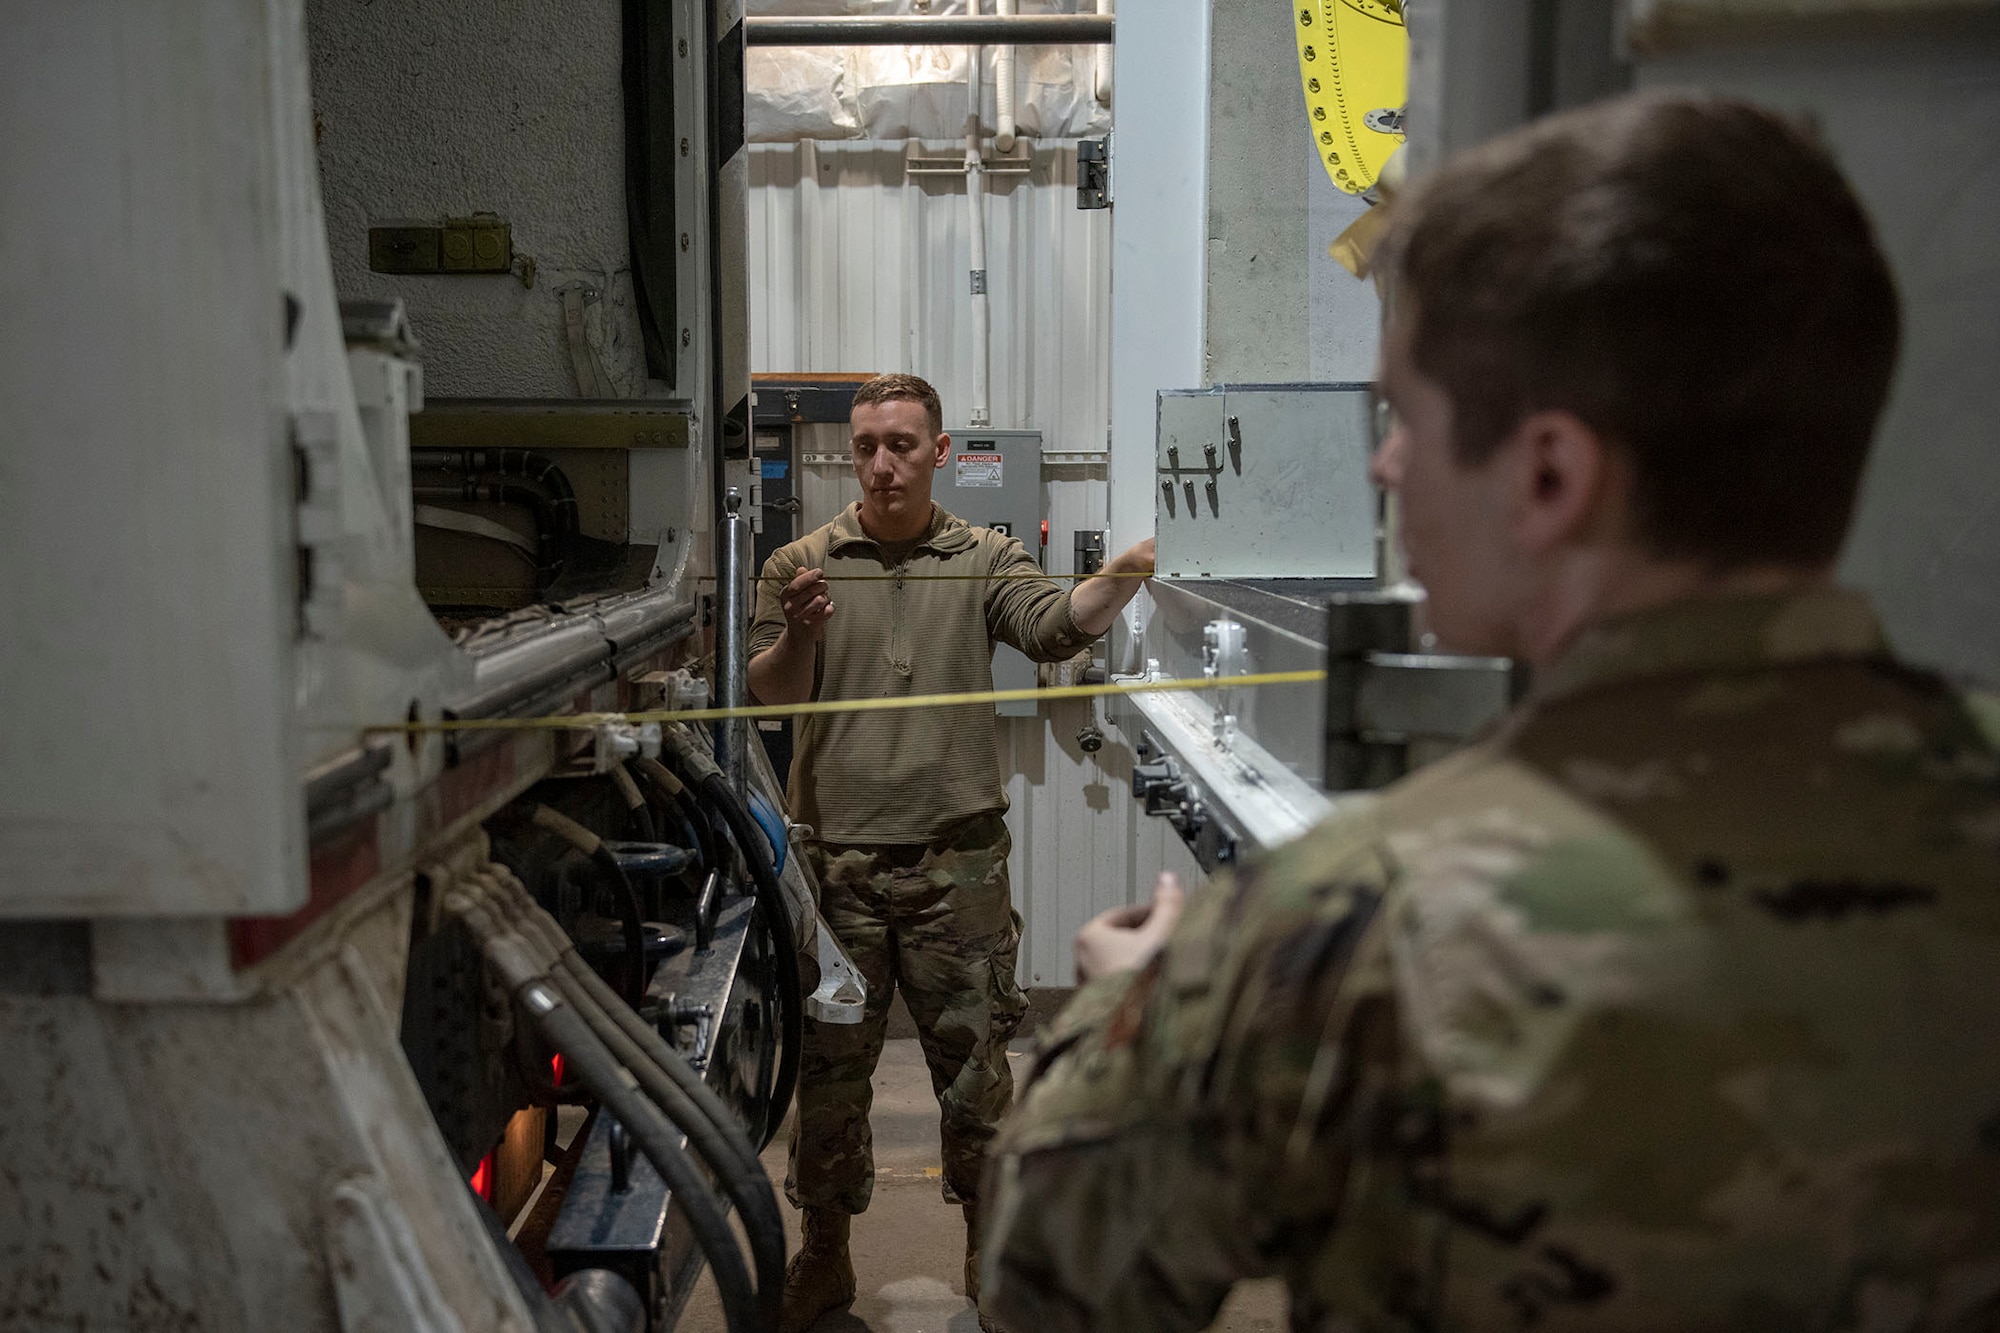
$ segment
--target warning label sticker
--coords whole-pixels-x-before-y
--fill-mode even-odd
[[[1003,455],[996,453],[963,453],[956,455],[957,485],[961,487],[984,487],[999,488],[1003,486]]]

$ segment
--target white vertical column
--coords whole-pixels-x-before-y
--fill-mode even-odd
[[[1112,286],[1112,434],[1110,472],[1112,543],[1115,550],[1153,534],[1156,394],[1162,388],[1199,387],[1202,370],[1210,14],[1208,0],[1153,0],[1120,10],[1116,46],[1118,101],[1112,159],[1113,227]]]

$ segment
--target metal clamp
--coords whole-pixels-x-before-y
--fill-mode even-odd
[[[607,773],[628,759],[636,757],[658,758],[663,740],[659,723],[636,724],[614,719],[606,719],[592,727],[592,772],[598,774]]]
[[[1205,679],[1219,680],[1248,673],[1247,633],[1241,623],[1225,618],[1219,618],[1205,625],[1203,635],[1203,670]],[[1213,694],[1212,738],[1219,748],[1226,750],[1233,744],[1237,725],[1235,689],[1218,689]]]
[[[694,1047],[686,1056],[690,1066],[697,1070],[705,1069],[711,1050],[714,1032],[714,1010],[710,1004],[685,1002],[673,994],[666,994],[658,1008],[650,1014],[662,1036],[678,1050],[681,1046],[679,1028],[691,1026],[695,1029]]]

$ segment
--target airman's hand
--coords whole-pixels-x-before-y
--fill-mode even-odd
[[[1169,872],[1160,875],[1150,903],[1111,909],[1082,926],[1073,945],[1080,984],[1113,972],[1139,969],[1149,964],[1162,948],[1184,910],[1186,894],[1177,876]]]
[[[826,624],[835,610],[823,569],[813,568],[799,571],[780,593],[781,605],[789,630],[807,642],[817,642],[823,639]]]

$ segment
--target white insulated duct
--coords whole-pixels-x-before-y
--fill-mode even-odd
[[[987,284],[981,120],[983,47],[971,47],[968,53],[966,139],[966,172],[970,255],[969,270],[972,313],[972,390],[968,424],[979,429],[990,426],[989,353],[990,322]]]
[[[1012,153],[1016,138],[1015,95],[1015,48],[1012,44],[998,47],[996,53],[996,126],[995,147],[997,153],[1004,155]],[[995,0],[996,15],[1010,18],[1015,12],[1015,0]]]

